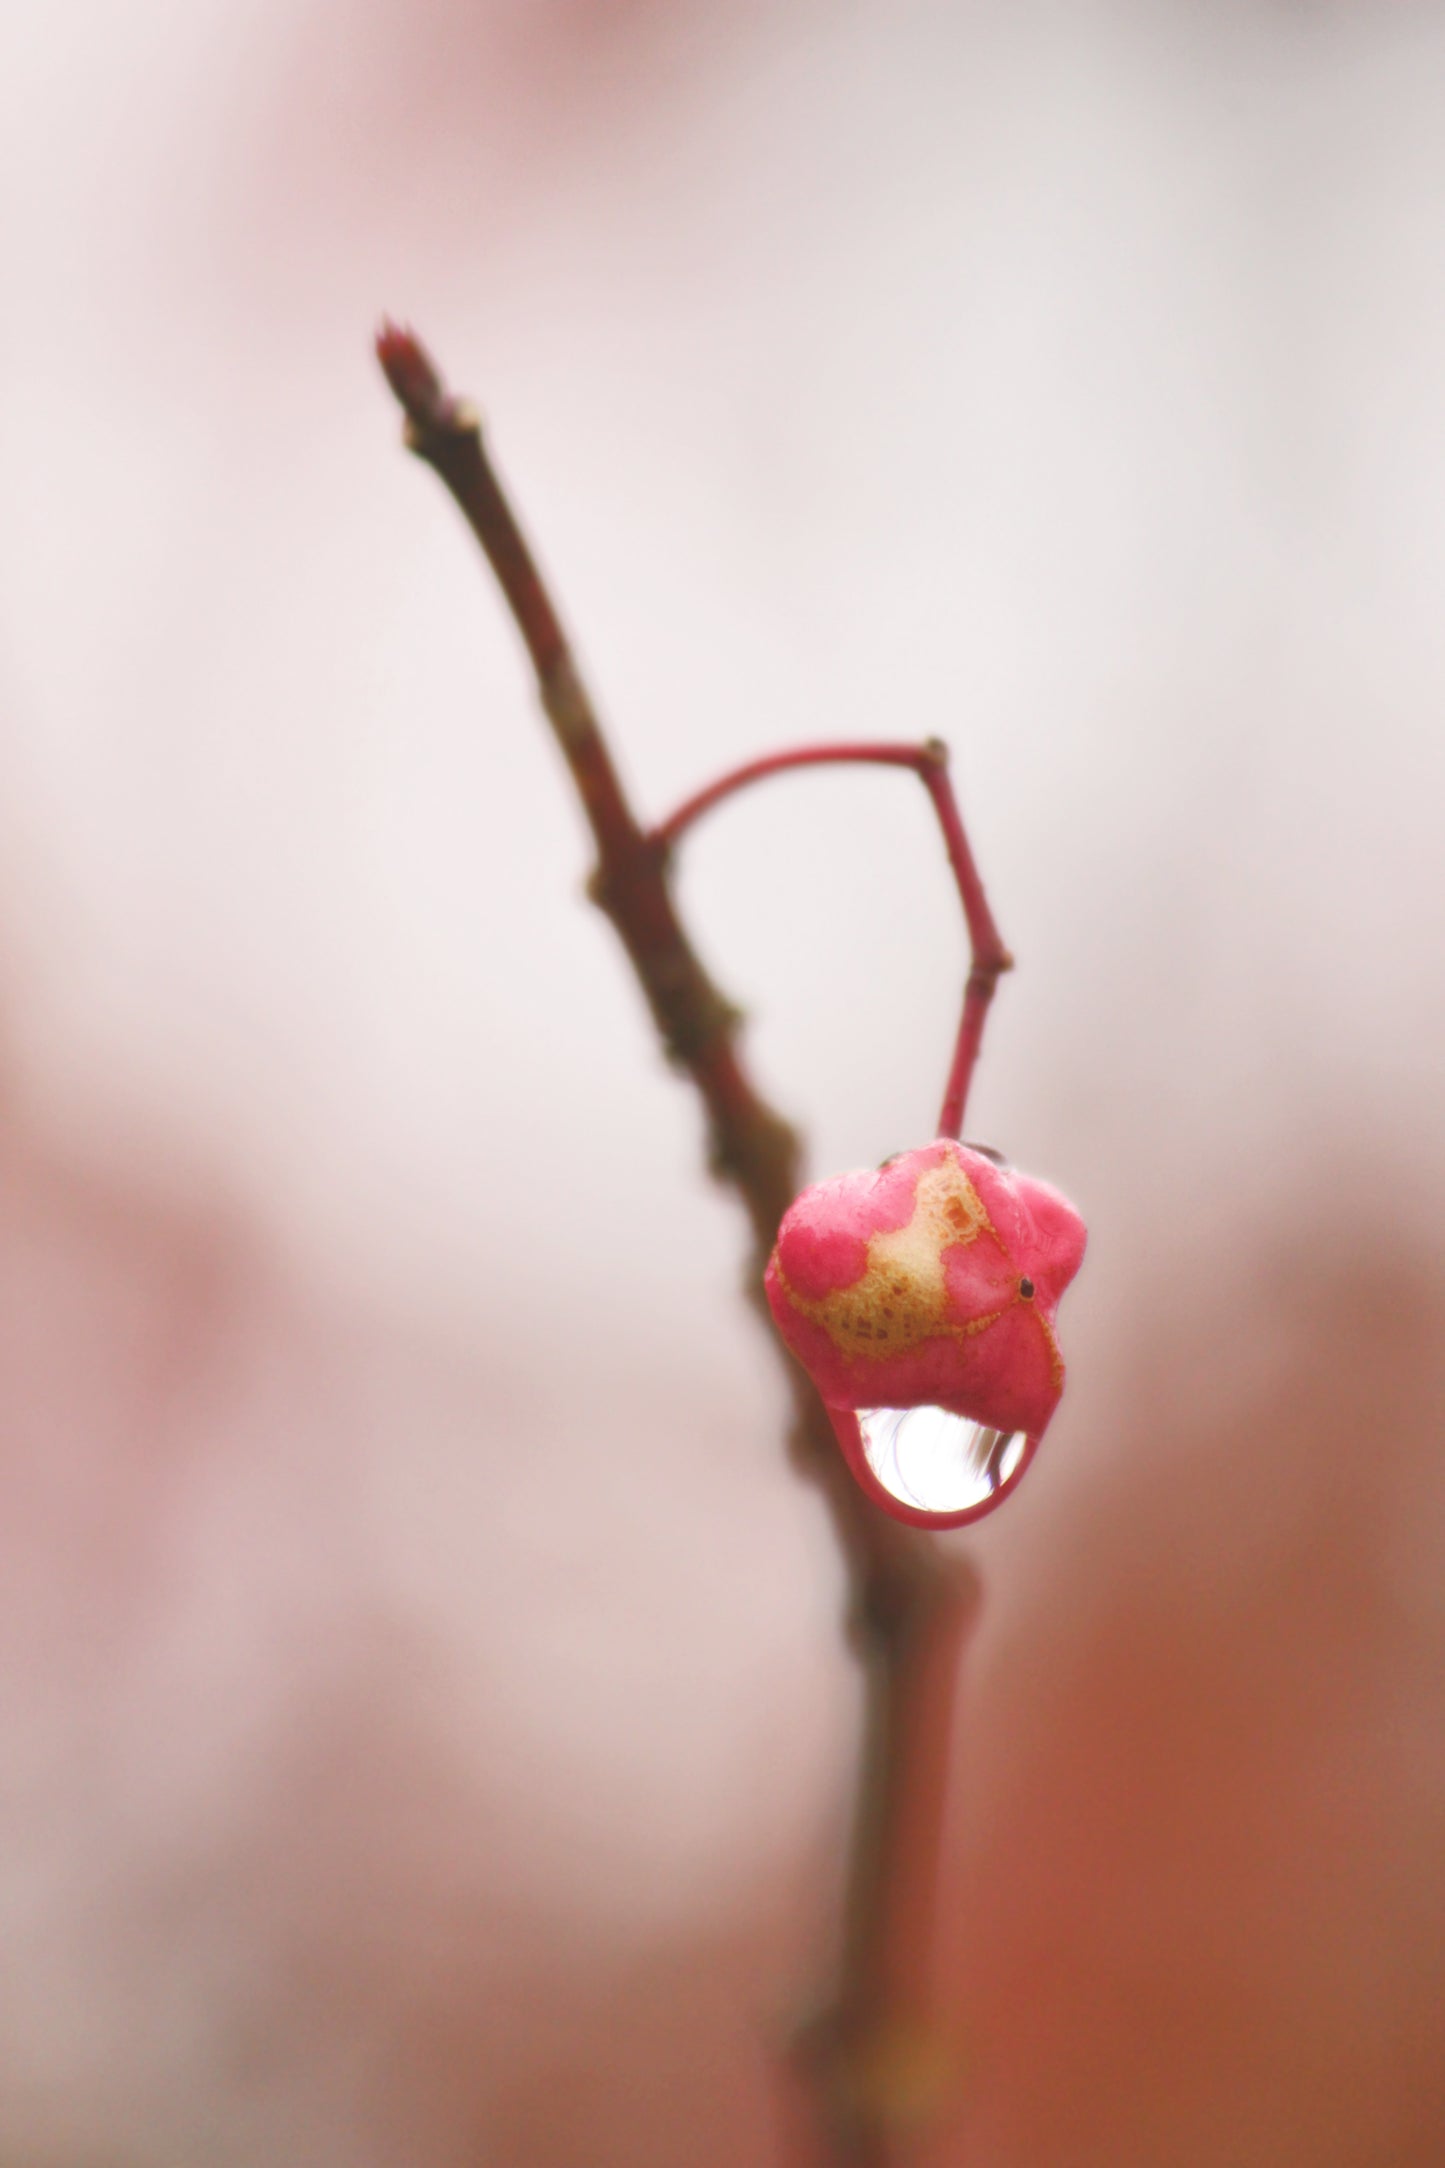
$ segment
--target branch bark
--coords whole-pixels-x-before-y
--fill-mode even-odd
[[[851,1638],[863,1666],[864,1700],[859,1782],[846,1869],[843,1928],[836,1977],[821,2015],[799,2035],[799,2058],[814,2091],[819,2132],[829,2158],[852,2168],[888,2168],[934,2107],[942,2071],[929,2026],[930,1956],[942,1846],[948,1743],[958,1658],[977,1599],[972,1571],[958,1554],[875,1511],[849,1475],[816,1392],[768,1326],[768,1337],[788,1369],[794,1412],[789,1444],[797,1467],[824,1493],[848,1570]],[[628,954],[670,1061],[693,1082],[707,1111],[709,1167],[743,1204],[752,1233],[747,1292],[763,1313],[762,1277],[780,1219],[800,1186],[800,1145],[794,1129],[757,1093],[740,1056],[741,1013],[715,987],[690,942],[669,886],[670,836],[644,828],[632,810],[554,604],[485,449],[476,412],[451,394],[416,335],[388,322],[377,335],[378,360],[406,417],[405,443],[439,475],[480,543],[529,651],[543,708],[587,815],[598,855],[588,892],[612,922]]]

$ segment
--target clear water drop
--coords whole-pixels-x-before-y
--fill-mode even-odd
[[[882,1487],[904,1504],[939,1514],[961,1512],[985,1504],[996,1496],[1020,1465],[1027,1443],[1025,1433],[1000,1430],[932,1405],[903,1409],[886,1408],[858,1411],[857,1419],[866,1459]]]

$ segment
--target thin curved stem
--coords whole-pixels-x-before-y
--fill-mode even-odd
[[[687,800],[653,831],[653,841],[668,849],[701,817],[737,791],[791,769],[809,766],[851,764],[894,766],[909,769],[924,783],[936,812],[965,917],[971,954],[962,1012],[938,1125],[939,1135],[960,1138],[971,1078],[978,1058],[986,1016],[999,977],[1014,965],[991,913],[947,769],[948,749],[940,739],[929,739],[920,744],[886,742],[828,743],[771,754],[732,770]]]

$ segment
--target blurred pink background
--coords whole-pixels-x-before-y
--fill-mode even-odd
[[[1445,2156],[1445,1304],[1441,818],[1445,684],[1445,6],[704,4],[704,0],[302,0],[83,1],[1,17],[0,542],[0,2160],[6,2168],[791,2162],[774,2054],[827,1965],[858,1706],[824,1512],[786,1469],[777,1366],[738,1296],[740,1217],[701,1177],[698,1110],[662,1064],[609,927],[582,903],[586,843],[500,606],[436,481],[406,457],[367,340],[383,307],[414,320],[481,405],[649,813],[754,751],[815,735],[946,735],[986,878],[1021,971],[1001,992],[971,1126],[1084,1207],[1094,1246],[1063,1318],[1070,1396],[1020,1497],[966,1539],[986,1592],[959,1712],[953,1868],[939,1961],[959,2086],[933,2159],[983,2168],[1435,2163]],[[963,941],[923,796],[901,776],[815,775],[735,806],[690,845],[681,891],[705,954],[750,1011],[757,1068],[827,1173],[923,1141],[954,1026]]]

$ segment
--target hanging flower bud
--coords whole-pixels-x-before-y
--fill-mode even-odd
[[[1016,1173],[978,1150],[944,1138],[868,1171],[839,1176],[804,1190],[785,1214],[766,1276],[768,1300],[781,1335],[815,1381],[854,1475],[879,1505],[900,1519],[931,1527],[957,1526],[993,1508],[1021,1477],[1060,1398],[1065,1374],[1054,1331],[1057,1303],[1083,1258],[1086,1229],[1072,1206],[1048,1185]]]

